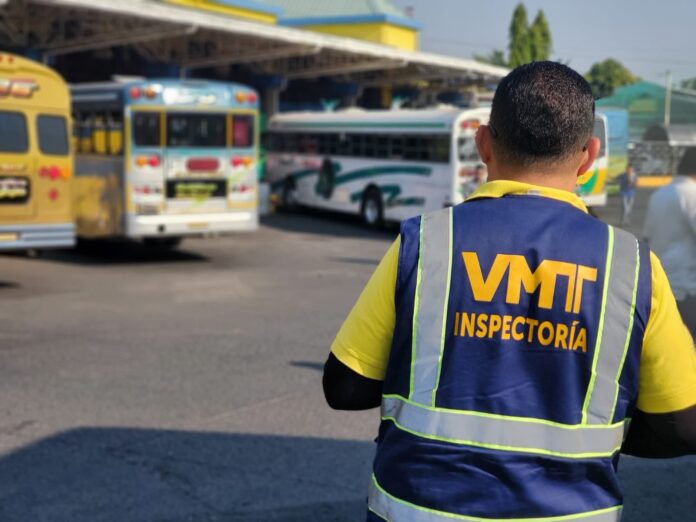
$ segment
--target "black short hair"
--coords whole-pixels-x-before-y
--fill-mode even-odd
[[[696,175],[696,147],[687,147],[684,152],[678,164],[677,169],[677,175]]]
[[[579,73],[562,64],[548,61],[534,62],[515,68],[498,85],[492,104],[490,125],[494,140],[494,149],[509,161],[526,166],[565,158],[574,152],[579,152],[592,135],[594,124],[594,98],[589,84]]]

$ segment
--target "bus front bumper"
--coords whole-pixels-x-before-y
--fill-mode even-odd
[[[75,227],[73,223],[60,223],[56,224],[35,224],[0,225],[0,251],[36,249],[67,248],[72,248],[75,244]]]
[[[185,214],[131,215],[127,216],[127,237],[132,238],[179,237],[188,237],[240,232],[255,231],[258,227],[258,215],[256,211],[244,212],[199,214]]]

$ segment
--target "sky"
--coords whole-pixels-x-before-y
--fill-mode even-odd
[[[549,23],[553,40],[552,59],[560,59],[584,74],[593,63],[610,57],[618,60],[636,75],[647,81],[664,84],[666,70],[670,70],[676,83],[685,78],[696,77],[696,0],[524,0],[531,22],[539,9],[543,9]],[[425,25],[421,33],[421,50],[468,58],[476,54],[486,54],[495,49],[506,49],[508,44],[508,30],[513,10],[520,0],[393,0],[393,4],[403,8],[410,6],[414,8],[414,18]]]

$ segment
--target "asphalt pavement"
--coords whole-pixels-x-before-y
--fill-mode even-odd
[[[258,233],[224,238],[187,240],[176,253],[155,252],[133,243],[90,243],[70,252],[51,252],[38,259],[15,254],[0,257],[0,522],[166,522],[363,521],[367,484],[378,420],[377,410],[357,413],[333,412],[325,405],[321,390],[321,369],[335,333],[396,231],[368,232],[352,219],[323,214],[277,215],[267,217]],[[620,472],[626,488],[626,522],[687,521],[696,519],[695,458],[653,461],[624,458]],[[615,201],[600,214],[609,221],[619,219]],[[645,197],[640,194],[634,230],[640,229]]]

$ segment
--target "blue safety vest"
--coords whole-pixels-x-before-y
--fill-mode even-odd
[[[396,324],[384,388],[381,424],[369,498],[368,520],[434,522],[507,520],[615,522],[621,519],[622,497],[616,474],[619,452],[637,397],[640,354],[651,302],[650,253],[631,234],[600,222],[570,204],[531,193],[476,200],[403,222],[396,287]]]

